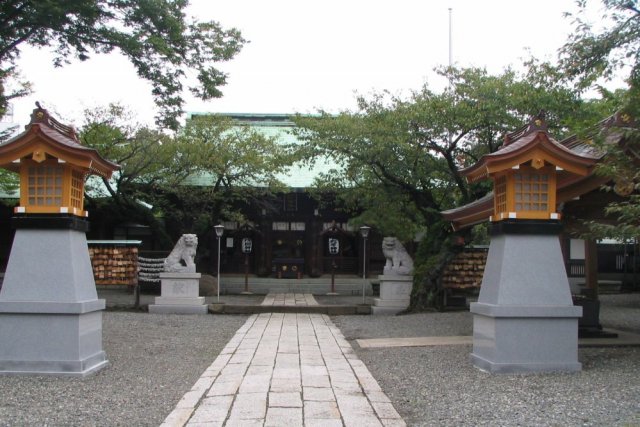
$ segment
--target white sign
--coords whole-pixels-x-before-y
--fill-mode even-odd
[[[339,253],[339,240],[334,238],[329,238],[328,241],[329,248],[329,252],[331,255],[335,255]]]

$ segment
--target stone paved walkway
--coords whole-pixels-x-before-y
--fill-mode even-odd
[[[318,304],[312,294],[306,293],[270,293],[265,296],[265,298],[261,304],[262,305],[291,306],[313,306]]]
[[[323,426],[405,426],[405,424],[362,361],[358,359],[352,348],[328,316],[320,314],[282,313],[265,313],[251,316],[165,420],[162,426]]]

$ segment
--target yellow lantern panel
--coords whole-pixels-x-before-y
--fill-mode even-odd
[[[494,214],[491,218],[492,221],[499,221],[506,218],[529,219],[559,219],[559,214],[555,213],[556,203],[556,171],[553,165],[542,166],[536,163],[533,167],[528,165],[521,165],[517,168],[494,176]]]
[[[84,195],[84,183],[85,175],[84,171],[73,168],[67,163],[60,162],[56,159],[49,158],[38,163],[32,159],[22,159],[20,171],[21,175],[21,193],[20,206],[14,209],[16,213],[58,213],[71,214],[79,216],[87,216],[83,209]]]

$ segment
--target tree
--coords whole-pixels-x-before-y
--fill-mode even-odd
[[[53,65],[61,66],[74,58],[82,61],[88,60],[93,53],[108,53],[116,51],[127,57],[135,67],[139,76],[153,84],[152,92],[160,111],[156,121],[161,125],[176,130],[184,101],[182,93],[188,70],[194,70],[197,75],[197,83],[189,88],[193,94],[203,99],[221,97],[220,87],[226,83],[226,74],[213,66],[220,62],[230,60],[239,52],[245,42],[238,30],[234,29],[225,30],[218,22],[201,22],[185,16],[188,0],[117,0],[113,1],[101,0],[4,0],[0,5],[0,84],[4,84],[15,68],[16,61],[20,54],[20,48],[25,45],[53,49],[56,55]],[[20,91],[5,94],[0,85],[0,116],[10,97],[19,95]]]
[[[469,186],[459,173],[460,168],[474,164],[482,154],[495,151],[501,146],[503,134],[516,128],[541,109],[546,110],[551,132],[560,137],[568,130],[569,122],[566,118],[582,118],[596,114],[599,119],[601,111],[580,100],[576,92],[556,83],[550,75],[552,68],[532,60],[522,75],[508,69],[498,75],[491,75],[482,69],[441,69],[440,73],[449,79],[451,85],[441,93],[434,92],[426,85],[407,99],[378,94],[369,99],[360,98],[358,112],[344,112],[336,116],[324,113],[317,117],[298,116],[295,120],[299,128],[297,137],[304,142],[299,153],[301,158],[324,159],[336,167],[319,178],[318,186],[326,191],[333,191],[350,208],[361,213],[356,221],[375,226],[387,235],[393,234],[404,240],[412,238],[420,231],[427,231],[418,249],[416,273],[412,303],[414,308],[427,306],[436,289],[440,270],[452,253],[450,225],[443,222],[440,211],[473,201],[490,190],[486,183]]]
[[[178,150],[177,158],[189,177],[183,181],[181,186],[170,185],[161,187],[146,185],[141,187],[156,204],[167,213],[178,217],[176,222],[200,230],[211,230],[214,222],[222,219],[242,221],[240,205],[250,203],[264,203],[264,195],[284,188],[278,177],[293,162],[286,147],[282,146],[275,138],[263,135],[248,125],[239,123],[228,117],[217,115],[196,115],[191,117],[174,138]]]
[[[282,187],[277,178],[291,163],[291,157],[286,149],[273,138],[262,135],[247,125],[241,125],[227,117],[212,115],[193,117],[174,134],[168,134],[134,124],[132,114],[118,104],[85,112],[86,118],[80,133],[83,143],[98,150],[103,156],[119,164],[122,168],[109,180],[103,179],[88,186],[88,198],[98,210],[108,211],[108,215],[102,215],[107,225],[133,221],[149,225],[161,234],[165,232],[174,240],[184,232],[206,233],[212,229],[213,221],[239,219],[240,204],[260,200],[260,196]]]
[[[83,144],[96,149],[102,156],[115,162],[122,167],[111,180],[101,179],[101,185],[89,186],[89,193],[100,195],[105,192],[114,199],[115,203],[131,203],[127,199],[134,191],[134,185],[144,183],[150,185],[176,185],[187,177],[190,169],[179,161],[177,145],[171,136],[150,128],[133,123],[133,114],[121,105],[112,104],[105,108],[100,107],[85,111],[85,121],[81,127],[80,138]]]
[[[568,80],[574,82],[579,89],[583,90],[595,87],[602,78],[606,81],[615,78],[619,72],[628,71],[627,83],[630,89],[627,100],[634,109],[634,116],[638,117],[636,109],[640,107],[638,99],[638,90],[640,90],[640,11],[636,0],[602,0],[605,10],[604,16],[598,18],[598,24],[604,22],[609,26],[600,30],[594,29],[593,24],[586,20],[587,0],[576,1],[580,8],[579,12],[574,17],[575,30],[560,51],[560,69]]]
[[[637,127],[640,116],[640,11],[637,0],[602,0],[605,10],[604,18],[598,22],[604,22],[607,26],[597,30],[583,17],[588,1],[582,0],[577,3],[581,8],[574,21],[576,29],[560,51],[560,68],[566,80],[573,82],[581,91],[597,87],[607,100],[616,99],[617,109],[632,119],[631,125],[625,130],[625,134],[617,137],[621,144],[607,144],[606,134],[595,140],[607,155],[596,172],[608,177],[613,177],[612,184],[608,189],[626,197],[622,202],[609,204],[604,212],[617,218],[616,224],[604,224],[592,223],[590,227],[590,237],[613,237],[622,239],[637,238],[640,234],[640,225],[637,214],[640,209],[640,168],[640,132]],[[603,81],[610,81],[618,75],[628,73],[626,80],[628,90],[615,93],[608,92],[598,84]]]

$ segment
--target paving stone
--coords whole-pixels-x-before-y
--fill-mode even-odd
[[[340,392],[344,391],[348,392],[361,393],[362,391],[359,383],[350,381],[345,382],[341,381],[331,381],[331,385],[336,392]],[[304,386],[304,381],[303,384]]]
[[[239,388],[239,393],[268,392],[269,390],[271,375],[246,375],[242,381]]]
[[[400,416],[391,403],[379,402],[371,402],[372,405],[379,418],[392,419],[400,419]]]
[[[175,408],[165,419],[161,426],[162,427],[166,427],[183,426],[187,421],[193,412],[193,408]]]
[[[271,356],[261,356],[255,355],[251,362],[251,365],[255,365],[270,366],[270,367],[274,366],[275,362],[275,354]]]
[[[224,421],[219,421],[199,422],[194,422],[190,421],[185,425],[188,427],[221,427],[224,425]]]
[[[304,426],[307,427],[343,427],[342,421],[339,419],[316,419],[304,418]]]
[[[375,416],[375,413],[373,408],[366,397],[362,395],[343,395],[336,392],[336,398],[338,405],[343,417],[350,416]]]
[[[250,317],[229,342],[223,351],[207,369],[166,420],[164,426],[184,426],[186,422],[192,427],[224,425],[229,426],[302,426],[337,426],[405,426],[404,422],[365,365],[357,356],[348,342],[327,316],[322,314],[264,313]],[[308,304],[309,300],[292,295],[282,297],[282,303]]]
[[[186,393],[181,399],[176,406],[176,408],[193,408],[197,405],[201,398],[205,390],[193,390]]]
[[[361,427],[365,426],[370,427],[375,427],[379,426],[382,427],[383,425],[377,417],[373,416],[366,416],[358,415],[354,416],[348,415],[343,415],[344,427]]]
[[[266,411],[267,393],[242,393],[237,394],[230,411],[229,418],[232,419],[246,419],[250,420],[255,419],[264,419]]]
[[[299,368],[281,368],[275,367],[273,371],[273,378],[280,378],[295,379],[300,380],[301,373]]]
[[[238,374],[239,375],[244,375],[245,372],[248,366],[248,363],[243,363],[239,364],[229,364],[224,368],[223,368],[221,372],[221,376]]]
[[[302,385],[306,387],[331,387],[331,383],[329,379],[329,376],[325,375],[302,375]]]
[[[231,418],[223,425],[226,427],[262,427],[264,422],[264,418],[252,419],[243,419]]]
[[[391,403],[390,399],[381,391],[365,391],[365,393],[369,399],[372,403],[374,402]]]
[[[198,390],[203,392],[210,388],[214,381],[214,378],[209,376],[202,375],[191,388],[191,391],[195,391]]]
[[[213,396],[228,395],[234,395],[237,391],[240,385],[241,379],[236,380],[238,381],[222,382],[215,382],[212,386],[207,393],[207,397]]]
[[[325,366],[321,365],[316,365],[312,366],[301,366],[301,373],[303,377],[307,375],[322,375],[327,376],[328,372]]]
[[[299,392],[270,392],[269,395],[268,408],[274,407],[302,407],[302,400]]]
[[[223,369],[226,365],[229,359],[231,358],[232,354],[220,354],[214,361],[210,366],[208,369],[213,369],[211,370],[218,369]]]
[[[267,375],[271,377],[273,369],[271,366],[265,365],[255,365],[253,364],[248,367],[246,374],[247,376],[254,375]]]
[[[218,396],[203,400],[202,404],[197,408],[190,420],[190,423],[224,422],[226,418],[233,400],[233,396]]]
[[[278,353],[275,364],[276,368],[299,368],[299,355],[297,354],[282,353]]]
[[[332,388],[328,387],[311,387],[303,386],[303,399],[306,401],[335,401],[336,399],[334,394]]]
[[[304,401],[304,413],[305,419],[340,419],[341,417],[340,412],[336,403],[328,401]]]
[[[275,392],[302,392],[302,387],[299,379],[283,378],[272,378],[270,389],[270,391]]]
[[[232,357],[229,362],[231,364],[248,364],[252,359],[254,355],[254,353],[253,352],[244,354],[236,352]]]
[[[303,418],[302,408],[291,408],[269,407],[267,413],[264,425],[265,427],[269,426],[273,427],[292,426],[301,426]]]

